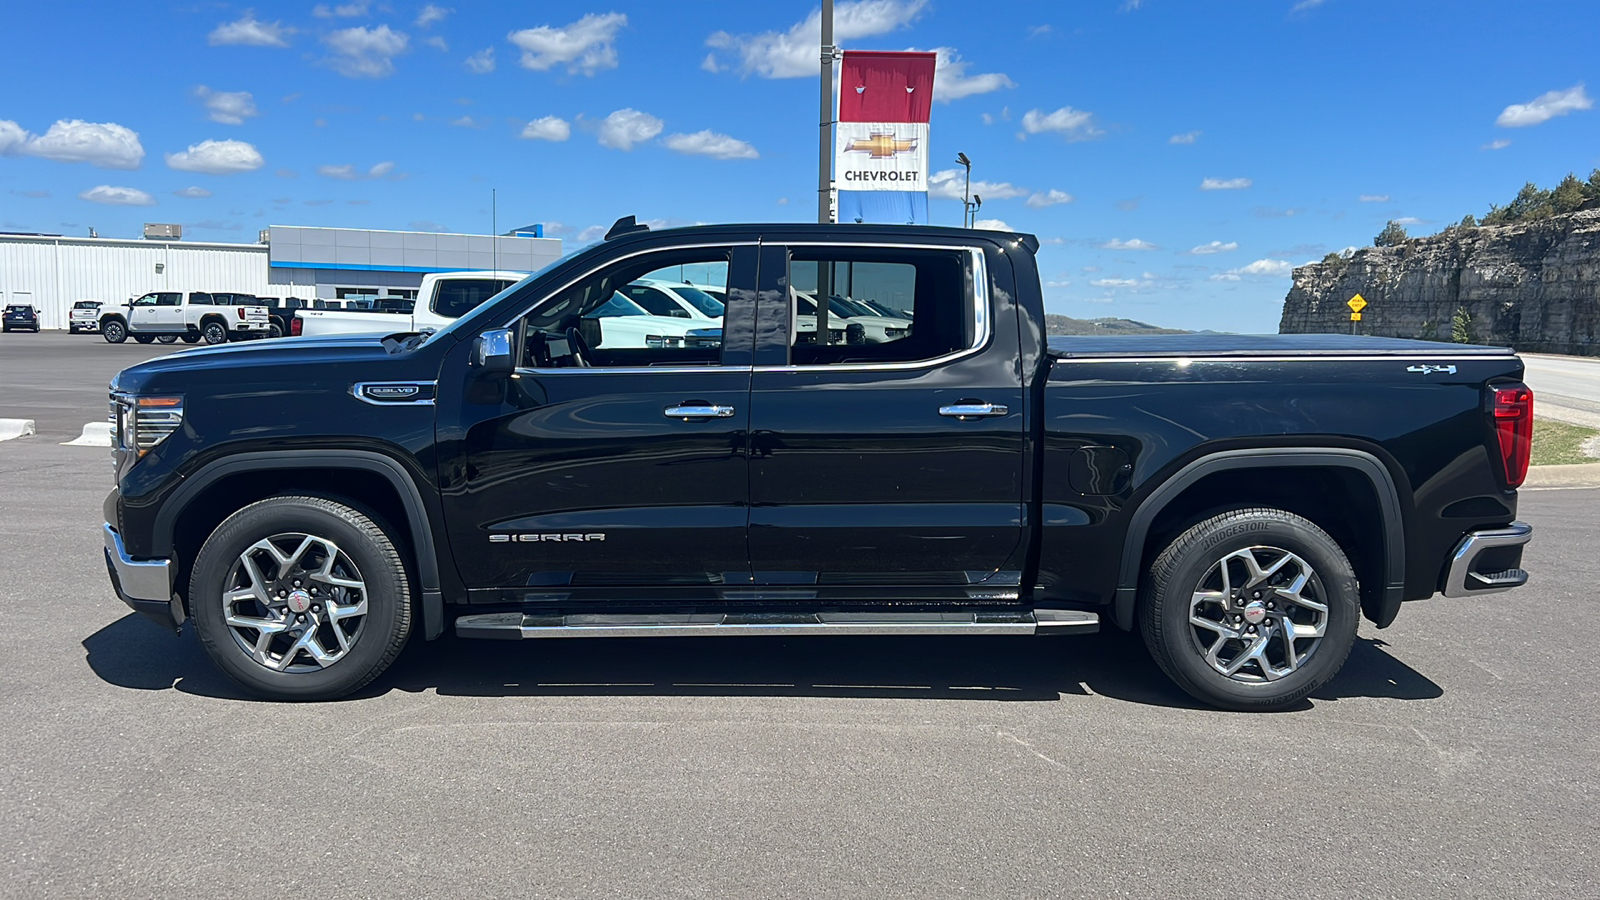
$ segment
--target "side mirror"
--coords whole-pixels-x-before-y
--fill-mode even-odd
[[[476,340],[471,361],[474,368],[486,375],[499,376],[511,374],[515,367],[513,348],[515,344],[513,329],[502,329],[485,332],[479,335]]]

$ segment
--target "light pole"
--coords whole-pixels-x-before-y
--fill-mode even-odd
[[[982,204],[981,196],[977,195],[973,195],[973,207],[971,217],[971,221],[968,227],[975,227],[976,216]]]
[[[963,227],[967,227],[970,204],[969,196],[970,192],[970,177],[971,161],[964,152],[958,152],[957,162],[965,168],[965,181],[963,197]]]
[[[833,77],[832,68],[836,49],[833,45],[833,0],[823,0],[821,16],[820,55],[820,130],[819,149],[818,222],[824,224],[832,222],[831,200],[832,190],[830,175],[833,149],[832,135],[833,117]]]

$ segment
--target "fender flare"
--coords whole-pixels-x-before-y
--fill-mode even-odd
[[[259,471],[313,467],[362,470],[381,476],[394,487],[401,501],[407,521],[399,524],[407,526],[416,551],[417,575],[421,586],[424,635],[429,641],[443,632],[444,618],[437,549],[423,497],[409,471],[393,458],[374,451],[325,449],[238,453],[209,463],[180,483],[156,515],[153,528],[153,551],[160,556],[173,553],[173,538],[179,517],[192,501],[211,485],[228,476]]]
[[[1131,517],[1125,539],[1113,609],[1114,622],[1123,630],[1132,630],[1145,544],[1151,524],[1167,505],[1189,487],[1204,478],[1222,471],[1256,468],[1304,467],[1353,469],[1366,477],[1375,492],[1382,518],[1384,558],[1381,565],[1385,574],[1381,603],[1372,619],[1381,629],[1393,621],[1404,595],[1405,547],[1404,519],[1398,490],[1390,471],[1373,453],[1343,448],[1307,447],[1233,450],[1214,453],[1189,463],[1157,487],[1142,501]]]

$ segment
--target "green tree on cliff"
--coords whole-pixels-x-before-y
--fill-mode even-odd
[[[1374,239],[1374,246],[1381,247],[1397,246],[1405,242],[1409,237],[1405,228],[1398,221],[1390,220],[1383,229]]]
[[[1458,307],[1452,316],[1451,325],[1451,342],[1466,344],[1476,342],[1476,336],[1474,332],[1472,316],[1463,307]]]
[[[1551,205],[1555,214],[1562,214],[1577,211],[1588,197],[1588,186],[1577,178],[1570,172],[1551,193]]]

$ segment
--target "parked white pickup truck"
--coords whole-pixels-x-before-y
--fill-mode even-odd
[[[291,334],[310,336],[359,333],[384,333],[417,332],[442,329],[502,290],[526,277],[526,273],[506,271],[478,271],[429,274],[423,277],[416,304],[409,312],[383,309],[299,309],[291,326]]]
[[[259,305],[220,305],[209,292],[150,292],[121,305],[109,305],[100,311],[99,324],[102,335],[108,343],[121,344],[131,335],[139,343],[147,344],[155,340],[170,344],[181,338],[186,343],[196,343],[203,339],[208,344],[221,344],[233,339],[264,337],[271,333],[267,309]]]

